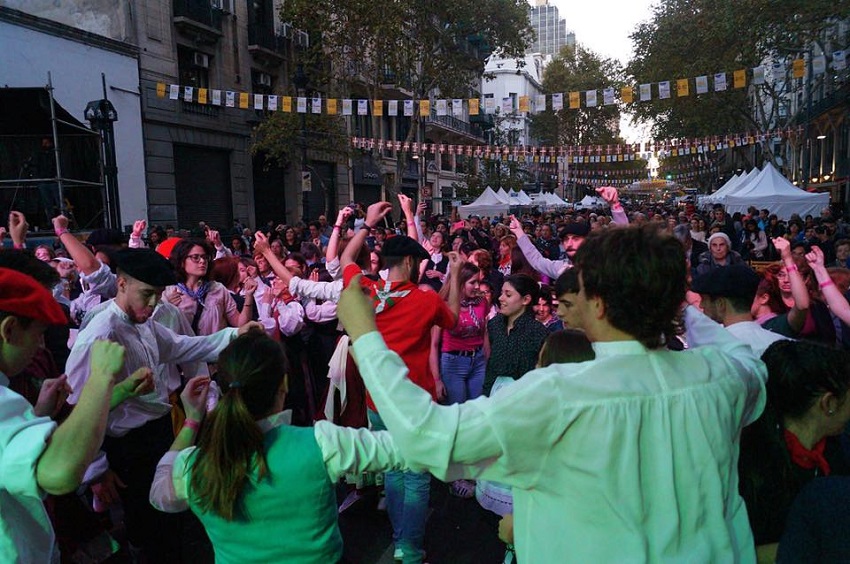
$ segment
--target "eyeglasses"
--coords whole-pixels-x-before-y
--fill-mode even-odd
[[[203,261],[208,262],[210,261],[210,257],[208,255],[202,254],[192,254],[187,256],[188,259],[195,263],[200,263],[203,259]]]

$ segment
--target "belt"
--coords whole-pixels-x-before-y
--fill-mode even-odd
[[[453,355],[453,356],[472,357],[481,351],[482,347],[477,348],[472,350],[464,350],[446,351],[442,351],[446,354]]]

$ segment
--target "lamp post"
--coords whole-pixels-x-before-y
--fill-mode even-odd
[[[115,149],[114,123],[118,118],[117,112],[107,97],[104,83],[104,99],[89,102],[84,112],[84,117],[91,125],[92,129],[99,132],[101,140],[101,154],[103,165],[103,177],[104,189],[103,196],[106,222],[108,227],[115,229],[121,229],[121,220],[118,185],[117,168],[117,161]]]
[[[302,192],[302,220],[306,222],[309,218],[310,195],[311,185],[310,172],[307,165],[306,117],[306,110],[301,116],[301,158],[300,177]],[[293,83],[296,88],[298,97],[306,97],[306,92],[308,83],[308,79],[304,71],[303,63],[299,63],[296,68],[296,72],[293,78]]]

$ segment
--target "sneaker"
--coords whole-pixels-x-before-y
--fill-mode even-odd
[[[393,560],[396,561],[402,561],[403,559],[404,554],[402,550],[402,549],[397,547],[394,551],[393,556]]]
[[[451,494],[457,497],[467,499],[472,498],[475,494],[475,486],[474,482],[467,480],[457,480],[452,482],[450,490]]]

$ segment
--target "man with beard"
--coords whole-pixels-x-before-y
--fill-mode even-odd
[[[128,378],[140,367],[149,366],[153,372],[153,391],[115,401],[108,418],[106,436],[103,446],[111,469],[118,478],[118,493],[124,506],[127,535],[132,550],[137,550],[151,562],[168,562],[180,559],[181,516],[161,515],[147,501],[157,462],[170,446],[173,436],[169,394],[175,391],[173,379],[169,378],[169,364],[197,361],[215,362],[220,352],[238,335],[259,324],[250,323],[239,329],[227,328],[208,336],[190,337],[179,335],[151,318],[165,287],[176,283],[174,272],[168,260],[151,249],[124,249],[115,254],[117,262],[117,295],[80,331],[67,362],[68,381],[74,391],[68,401],[74,405],[80,400],[80,393],[90,374],[88,369],[93,342],[104,339],[121,344],[126,349],[124,366],[115,379],[120,382]]]
[[[418,242],[407,236],[397,236],[387,240],[381,252],[388,268],[387,279],[375,281],[362,277],[360,283],[368,293],[376,318],[377,326],[388,347],[399,355],[409,371],[409,379],[420,388],[426,391],[434,401],[438,401],[435,378],[429,367],[429,356],[431,344],[431,329],[436,325],[447,331],[455,326],[460,309],[460,294],[459,273],[462,263],[457,253],[450,253],[450,290],[447,304],[437,293],[420,290],[414,282],[419,273],[420,260],[428,260],[430,255]],[[424,555],[424,536],[429,504],[430,476],[427,472],[402,472],[394,471],[385,473],[385,488],[388,512],[394,531],[395,555],[405,562],[421,562]],[[345,285],[362,272],[355,260],[370,230],[381,221],[391,209],[389,202],[378,202],[367,209],[365,224],[347,245],[341,257]],[[374,430],[386,429],[371,398],[367,397],[368,414]]]

